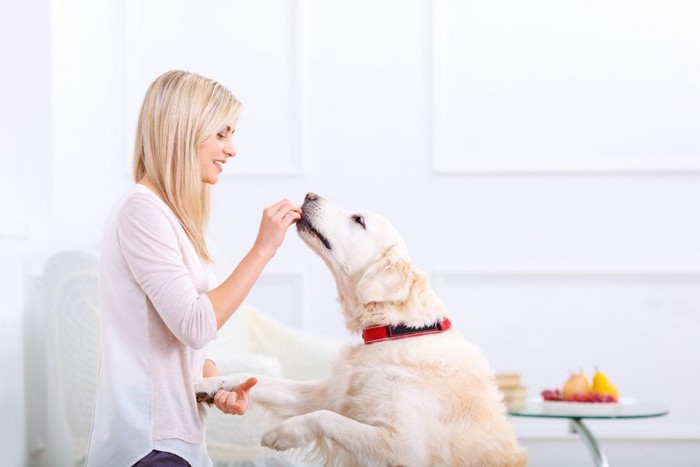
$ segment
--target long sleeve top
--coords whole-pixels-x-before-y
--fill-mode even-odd
[[[209,290],[208,270],[197,254],[174,213],[158,196],[145,186],[137,184],[122,197],[109,214],[103,234],[100,260],[99,291],[101,354],[93,424],[87,459],[87,466],[130,466],[154,449],[175,453],[195,467],[211,465],[205,442],[204,410],[196,404],[193,380],[201,376],[205,357],[203,347],[216,336],[217,326],[213,306],[205,292]]]

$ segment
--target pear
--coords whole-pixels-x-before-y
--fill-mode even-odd
[[[617,401],[619,396],[617,388],[613,385],[605,374],[601,371],[596,368],[596,372],[593,377],[592,391],[597,392],[603,395],[608,395],[614,397]]]
[[[587,395],[591,388],[588,378],[582,373],[577,373],[571,375],[562,388],[562,393],[564,401],[570,401],[574,399],[575,394]]]

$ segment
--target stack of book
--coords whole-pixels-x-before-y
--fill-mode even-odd
[[[507,372],[499,372],[495,373],[497,386],[504,396],[504,402],[510,411],[524,406],[527,396],[527,388],[521,384],[521,381],[519,373]]]

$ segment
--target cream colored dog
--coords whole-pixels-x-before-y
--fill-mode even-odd
[[[445,307],[429,288],[426,277],[411,265],[403,240],[386,219],[368,212],[348,213],[310,192],[304,201],[302,218],[297,224],[299,235],[328,265],[336,281],[339,299],[348,332],[364,335],[365,343],[347,346],[340,354],[329,377],[321,381],[298,382],[262,376],[237,374],[219,378],[208,378],[197,384],[195,389],[201,399],[210,400],[219,388],[230,389],[252,376],[258,377],[258,384],[250,390],[251,400],[285,419],[262,436],[262,444],[277,450],[308,448],[320,456],[326,466],[525,466],[528,455],[517,444],[489,364],[478,350],[452,328]]]

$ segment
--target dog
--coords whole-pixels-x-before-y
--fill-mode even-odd
[[[485,357],[453,328],[445,307],[429,287],[426,276],[412,266],[404,242],[394,227],[384,217],[368,212],[348,212],[310,192],[305,198],[297,230],[304,242],[323,259],[334,277],[346,327],[350,333],[362,335],[364,342],[346,346],[339,354],[329,377],[322,380],[302,382],[257,375],[238,374],[204,379],[195,385],[198,401],[210,403],[218,389],[230,390],[251,376],[258,377],[258,383],[250,391],[250,399],[284,420],[262,435],[262,445],[281,451],[303,448],[329,466],[526,466],[528,453],[518,445],[492,371]]]

